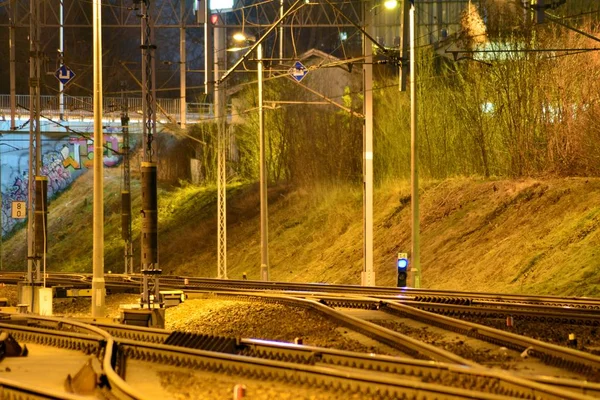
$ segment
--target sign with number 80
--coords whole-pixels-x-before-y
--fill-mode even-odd
[[[22,219],[26,218],[27,214],[26,207],[26,202],[22,201],[13,201],[12,204],[11,214],[12,218],[17,219]]]

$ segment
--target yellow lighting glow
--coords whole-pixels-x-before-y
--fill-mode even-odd
[[[236,41],[241,42],[245,41],[248,39],[244,33],[240,32],[233,34],[233,39]]]
[[[396,0],[386,0],[384,3],[384,7],[387,9],[393,9],[398,5],[398,1]]]

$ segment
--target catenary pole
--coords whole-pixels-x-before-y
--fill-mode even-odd
[[[93,187],[93,267],[92,290],[92,302],[91,311],[92,317],[103,317],[105,309],[104,251],[104,221],[103,216],[104,212],[103,195],[103,137],[102,116],[103,112],[102,101],[102,35],[101,12],[101,0],[93,0],[93,58],[94,68],[93,79],[94,83],[93,92],[94,126],[94,147],[93,170],[94,174]]]
[[[363,52],[365,59],[363,66],[363,111],[364,115],[363,136],[363,249],[363,270],[361,274],[361,285],[366,286],[375,286],[375,272],[373,266],[373,89],[372,42],[363,33]],[[373,29],[373,17],[369,1],[364,4],[363,18],[364,29],[370,33]]]
[[[267,176],[266,160],[266,156],[264,120],[263,87],[263,59],[262,44],[259,42],[256,48],[258,65],[258,97],[259,119],[259,138],[260,146],[259,150],[260,174],[260,216],[261,256],[260,275],[262,281],[269,281],[268,239],[268,217]]]
[[[420,266],[420,234],[419,199],[418,162],[418,152],[417,107],[416,84],[416,60],[415,37],[416,24],[415,21],[415,7],[414,0],[411,0],[409,13],[410,27],[410,86],[411,122],[411,202],[412,224],[411,234],[412,238],[412,261],[410,270],[411,274],[412,287],[416,288],[420,288],[421,275]]]

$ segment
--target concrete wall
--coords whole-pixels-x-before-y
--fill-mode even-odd
[[[48,176],[48,196],[49,200],[65,189],[82,173],[93,166],[94,150],[92,141],[76,135],[54,134],[56,135],[42,135],[42,164],[41,175]],[[1,228],[3,236],[11,231],[18,222],[23,221],[11,218],[12,201],[27,201],[28,195],[29,153],[29,134],[12,133],[0,136],[0,188],[2,199],[1,212],[2,224]],[[104,134],[104,146],[120,151],[122,144],[122,136],[114,134]],[[113,151],[105,149],[103,156],[105,167],[117,167],[122,158]]]

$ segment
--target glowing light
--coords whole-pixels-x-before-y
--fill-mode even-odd
[[[396,0],[386,0],[384,3],[384,7],[387,9],[393,9],[397,7],[398,3],[398,1]]]
[[[222,10],[220,11],[231,10],[233,7],[233,1],[231,0],[210,0],[209,4],[211,10]]]
[[[233,39],[236,41],[245,41],[247,39],[245,34],[241,32],[240,32],[233,34]]]

